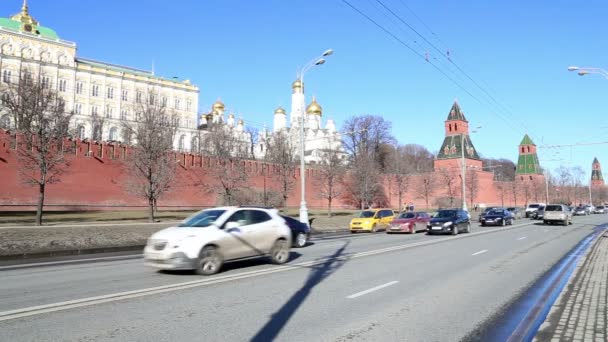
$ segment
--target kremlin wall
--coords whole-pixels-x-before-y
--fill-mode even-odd
[[[66,139],[64,145],[69,165],[60,182],[47,185],[45,210],[126,210],[146,207],[146,201],[127,192],[124,185],[127,181],[122,160],[130,148],[118,143],[104,143]],[[515,199],[510,190],[500,191],[500,183],[494,181],[494,172],[483,171],[481,161],[468,135],[468,122],[455,102],[445,122],[446,136],[435,161],[434,190],[429,199],[429,207],[436,207],[438,199],[447,198],[445,185],[441,184],[437,172],[440,168],[447,168],[456,178],[455,204],[460,200],[460,168],[463,153],[468,174],[475,173],[477,190],[472,203],[490,205],[525,205],[525,199],[520,186]],[[217,194],[211,193],[202,185],[213,181],[208,175],[215,162],[213,158],[181,152],[173,152],[178,166],[176,176],[171,191],[162,196],[157,204],[160,209],[196,209],[220,204]],[[0,178],[2,182],[0,189],[0,211],[14,211],[35,210],[38,189],[22,183],[19,176],[13,132],[0,130]],[[536,147],[526,134],[519,148],[516,182],[524,186],[528,185],[528,201],[544,201],[544,181],[536,154]],[[278,191],[279,183],[271,165],[256,160],[243,160],[240,167],[245,167],[249,175],[247,188],[259,191]],[[320,190],[315,181],[317,172],[311,164],[307,169],[307,203],[310,208],[327,208],[327,201],[318,197]],[[416,189],[416,185],[428,179],[428,175],[410,175],[408,191],[402,196],[402,202],[413,203],[418,208],[424,208],[426,200]],[[383,175],[384,196],[375,205],[399,208],[403,206],[392,188],[391,175]],[[300,203],[299,168],[294,173],[295,182],[287,202],[287,207],[298,207]],[[332,208],[357,208],[343,199],[333,200]],[[470,192],[467,196],[467,203],[471,203]]]

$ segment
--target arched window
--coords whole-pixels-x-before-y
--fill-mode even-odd
[[[454,125],[454,130],[457,131],[458,131],[458,127],[456,122]]]
[[[194,153],[198,153],[199,151],[199,141],[198,137],[194,137],[192,140],[191,145],[191,152]]]
[[[523,153],[525,153],[525,149],[523,146],[521,149],[522,154]]]
[[[93,140],[98,140],[98,141],[102,139],[102,129],[101,125],[97,124],[93,126]]]
[[[4,114],[0,119],[0,128],[8,129],[11,128],[11,119],[9,114]]]
[[[452,130],[452,126],[453,125],[449,124],[449,132],[453,131]]]
[[[527,146],[527,151],[529,154],[530,150],[530,146]]]
[[[118,131],[116,127],[112,127],[109,132],[109,140],[112,141],[113,141],[117,140],[118,136]]]
[[[185,135],[181,135],[179,139],[178,145],[178,149],[181,151],[185,150],[184,149],[185,139]]]
[[[85,136],[85,127],[83,125],[79,125],[77,128],[77,138],[81,140],[84,140]]]

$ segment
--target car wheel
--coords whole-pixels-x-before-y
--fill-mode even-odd
[[[377,231],[377,227],[375,223],[372,227],[372,233],[377,233],[378,229]]]
[[[468,223],[466,231],[466,233],[471,233],[471,228],[472,230],[471,226],[471,225],[472,224]]]
[[[508,221],[503,219],[501,222],[501,226],[504,226],[502,227],[506,226],[507,222]]]
[[[452,230],[451,234],[453,235],[457,235],[458,233],[458,228],[456,224],[455,224]]]
[[[568,226],[568,221],[566,218],[562,223],[563,226]]]
[[[544,220],[543,223],[545,225],[549,224],[548,223],[548,221]]]
[[[414,225],[413,224],[410,228],[410,234],[416,234],[416,229]]]
[[[301,232],[297,234],[295,239],[294,240],[294,246],[300,248],[304,247],[307,243],[307,236],[305,233]]]
[[[282,239],[276,241],[270,251],[270,258],[272,263],[277,264],[282,264],[286,263],[289,259],[289,249],[286,241]]]
[[[195,270],[197,274],[202,275],[211,275],[216,273],[220,270],[223,263],[223,258],[221,254],[216,247],[212,246],[207,246],[202,249],[197,260]]]
[[[484,223],[482,223],[481,226],[484,227],[487,225]]]

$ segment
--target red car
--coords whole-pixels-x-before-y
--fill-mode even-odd
[[[389,227],[386,231],[388,233],[401,233],[406,232],[414,234],[418,231],[427,231],[427,225],[430,221],[431,217],[428,213],[424,212],[403,212],[392,221]]]

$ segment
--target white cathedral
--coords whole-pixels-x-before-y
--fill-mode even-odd
[[[304,145],[304,159],[306,163],[317,163],[321,162],[328,151],[338,151],[340,158],[345,158],[345,154],[343,150],[340,135],[336,128],[335,123],[332,119],[328,119],[323,129],[322,124],[322,108],[313,96],[311,103],[307,107],[305,103],[304,86],[300,79],[296,79],[292,84],[292,99],[290,116],[289,121],[289,128],[287,125],[287,113],[281,106],[274,111],[273,128],[272,133],[265,129],[260,133],[255,150],[255,158],[263,158],[266,154],[269,143],[272,141],[274,135],[281,132],[287,135],[291,145],[294,149],[294,155],[299,159],[301,148],[300,141],[301,125],[304,125],[305,144]]]

